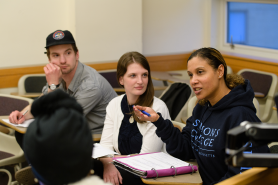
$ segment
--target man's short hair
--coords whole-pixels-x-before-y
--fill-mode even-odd
[[[78,48],[77,48],[76,44],[71,44],[72,47],[75,54],[78,52]],[[49,60],[50,60],[50,52],[49,47],[45,49],[48,51],[46,53]]]

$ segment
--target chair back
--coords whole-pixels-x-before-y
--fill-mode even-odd
[[[98,71],[98,73],[102,75],[110,84],[113,88],[122,88],[122,85],[121,87],[117,80],[117,70],[115,69],[111,70],[106,70]]]
[[[174,121],[172,119],[171,123],[172,121],[173,126],[179,129],[180,131],[181,133],[182,131],[182,129],[187,125],[180,122]]]
[[[24,153],[18,144],[14,136],[8,135],[0,132],[0,138],[1,142],[0,149],[0,153],[1,158],[0,161],[0,167],[3,166],[12,164],[16,163],[20,163],[25,161]]]
[[[41,93],[42,91],[42,89],[47,83],[46,79],[45,74],[27,74],[29,75],[24,75],[19,79],[18,84],[18,92],[19,94],[32,93]]]
[[[227,74],[233,74],[233,71],[231,67],[229,66],[227,66]]]
[[[256,109],[256,114],[259,119],[260,117],[260,108],[258,100],[254,97],[253,102],[254,105]]]
[[[188,102],[187,117],[187,119],[192,116],[193,111],[195,107],[198,102],[198,100],[196,96],[194,96],[190,98]]]
[[[187,113],[186,108],[187,110],[187,105],[188,99],[192,96],[192,92],[193,92],[191,88],[188,84],[179,82],[177,82],[172,84],[166,89],[164,91],[159,98],[163,101],[164,101],[167,106],[172,120],[174,120],[180,122],[182,117],[186,117]]]
[[[252,87],[255,93],[255,96],[259,103],[260,116],[258,117],[260,118],[262,122],[268,122],[272,116],[273,110],[272,112],[272,108],[274,105],[274,100],[273,102],[274,95],[277,91],[278,85],[278,79],[276,74],[255,70],[249,69],[242,69],[244,70],[240,70],[237,74],[241,75],[244,78],[249,80]]]
[[[33,101],[32,99],[16,96],[4,94],[0,94],[0,100],[1,104],[0,109],[0,116],[2,116],[9,115],[12,111],[17,110],[21,111],[24,108],[28,105],[32,103]]]

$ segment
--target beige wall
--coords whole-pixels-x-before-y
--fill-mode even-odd
[[[76,14],[76,37],[78,41],[78,46],[80,50],[80,60],[85,63],[90,62],[111,61],[115,61],[119,59],[121,55],[128,51],[135,51],[142,52],[142,4],[141,0],[115,0],[117,1],[109,0],[84,0],[80,1],[76,0],[76,4],[75,8]]]
[[[148,55],[167,54],[188,52],[201,47],[210,46],[210,28],[211,0],[143,0],[143,54]]]
[[[72,0],[49,0],[45,1],[27,0],[20,1],[14,0],[4,1],[6,0],[0,0],[0,19],[1,27],[0,31],[1,39],[0,49],[1,53],[0,58],[0,68],[25,66],[29,66],[47,63],[47,59],[44,53],[45,41],[48,34],[57,29],[67,29],[72,30],[74,27],[69,20],[74,15],[72,10],[74,1]]]
[[[142,51],[142,4],[141,0],[121,0],[117,1],[105,0],[50,0],[45,1],[31,0],[24,0],[20,1],[16,0],[0,0],[0,19],[1,27],[0,31],[1,39],[0,49],[1,53],[0,58],[0,68],[4,68],[39,65],[48,63],[45,53],[45,43],[47,35],[57,29],[67,29],[71,31],[75,37],[78,46],[80,51],[80,60],[83,62],[105,62],[111,60],[115,61],[125,52],[131,50]]]

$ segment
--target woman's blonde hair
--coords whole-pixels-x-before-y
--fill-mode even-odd
[[[187,65],[188,63],[188,61],[195,57],[199,57],[207,61],[210,66],[215,70],[217,70],[220,65],[223,65],[224,67],[224,80],[227,87],[232,90],[234,88],[239,85],[243,85],[245,82],[243,77],[235,74],[227,74],[227,66],[225,61],[223,57],[219,51],[214,48],[207,47],[209,48],[202,48],[195,51],[191,54],[187,61]],[[201,99],[203,100],[199,100],[199,104],[203,105],[208,101],[205,99]]]
[[[135,105],[139,105],[149,107],[153,106],[154,89],[151,77],[150,67],[148,62],[146,58],[141,54],[137,52],[128,52],[121,56],[121,57],[118,62],[117,67],[117,80],[119,84],[123,87],[125,87],[119,83],[120,77],[123,77],[125,74],[129,65],[133,63],[137,63],[141,65],[144,69],[148,70],[148,84],[146,90],[138,99],[135,103]],[[140,123],[143,123],[143,121],[139,120],[135,115],[133,110],[131,110],[131,112],[135,120]]]

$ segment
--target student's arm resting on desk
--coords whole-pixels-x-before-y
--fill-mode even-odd
[[[26,120],[33,118],[33,115],[31,113],[31,105],[26,106],[20,113],[18,110],[13,111],[9,116],[9,121],[12,123],[21,124]],[[28,112],[24,115],[23,115],[26,110],[28,110]]]
[[[103,179],[105,182],[109,182],[113,184],[113,185],[117,185],[122,184],[122,177],[120,173],[117,169],[112,162],[113,162],[113,159],[111,158],[100,158],[101,163],[102,162],[104,170],[103,173]]]

